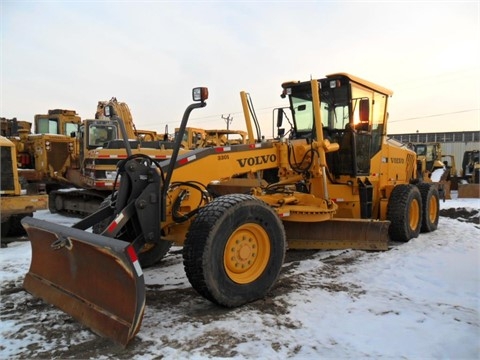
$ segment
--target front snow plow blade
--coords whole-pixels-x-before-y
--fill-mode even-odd
[[[388,233],[389,221],[382,221],[362,219],[334,219],[320,222],[310,223],[293,222],[285,221],[284,225],[287,236],[289,249],[309,249],[330,250],[345,249],[347,248],[361,250],[388,250],[388,246],[389,238]]]
[[[126,242],[28,217],[22,220],[22,224],[26,230],[32,247],[32,257],[30,269],[24,280],[24,288],[30,293],[59,308],[98,334],[124,346],[133,338],[140,328],[145,305],[145,296],[144,277],[133,247]]]

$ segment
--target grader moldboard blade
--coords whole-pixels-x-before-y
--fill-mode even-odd
[[[334,219],[326,221],[308,223],[302,222],[291,222],[285,221],[284,225],[288,241],[288,247],[291,249],[314,249],[329,250],[346,249],[369,250],[388,250],[388,244],[389,238],[388,233],[389,221],[384,221],[361,219]]]
[[[143,274],[134,249],[126,242],[32,218],[27,216],[22,222],[32,246],[32,257],[30,269],[24,280],[24,288],[30,293],[59,308],[98,334],[124,346],[133,338],[140,328],[145,305],[145,291]]]

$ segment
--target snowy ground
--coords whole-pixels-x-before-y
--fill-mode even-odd
[[[17,241],[0,250],[0,275],[2,300],[0,318],[0,359],[15,358],[84,358],[173,359],[194,358],[269,359],[356,358],[421,358],[480,359],[480,230],[479,219],[480,199],[458,199],[441,202],[442,215],[437,232],[422,235],[408,243],[394,246],[388,252],[338,251],[289,252],[280,279],[266,299],[233,310],[216,307],[195,293],[184,275],[180,248],[173,248],[161,266],[145,271],[147,286],[147,308],[142,327],[135,340],[124,350],[90,332],[67,315],[31,296],[22,289],[23,278],[29,267],[31,252],[28,241]],[[36,217],[67,225],[74,223],[76,219],[62,217],[44,211],[35,213]]]

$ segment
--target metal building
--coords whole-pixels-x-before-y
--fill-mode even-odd
[[[411,143],[440,142],[443,154],[448,155],[454,155],[457,169],[460,170],[462,166],[463,155],[466,150],[480,150],[480,131],[463,131],[461,132],[424,133],[392,134],[388,136],[406,144]]]

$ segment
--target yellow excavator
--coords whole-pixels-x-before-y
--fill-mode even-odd
[[[439,196],[435,187],[418,179],[416,172],[416,154],[402,144],[387,138],[387,104],[392,92],[384,87],[345,73],[336,73],[321,79],[283,83],[281,97],[288,100],[288,106],[277,110],[278,138],[263,142],[257,121],[255,137],[252,125],[253,109],[245,92],[241,92],[249,143],[196,149],[184,154],[178,153],[191,111],[206,106],[207,88],[193,88],[193,103],[186,108],[170,159],[160,162],[150,157],[132,153],[127,141],[125,145],[129,156],[118,164],[117,172],[122,179],[118,191],[96,212],[78,222],[70,228],[28,217],[22,220],[32,246],[32,262],[24,282],[25,290],[62,309],[97,333],[125,346],[140,329],[145,303],[143,268],[160,260],[171,243],[182,245],[185,271],[192,286],[200,295],[221,306],[234,307],[262,298],[274,284],[281,270],[286,249],[343,249],[388,250],[389,241],[404,242],[438,228]],[[286,119],[291,128],[286,131],[282,126]]]

